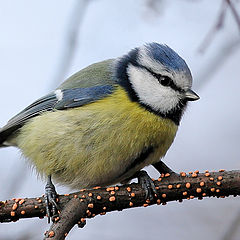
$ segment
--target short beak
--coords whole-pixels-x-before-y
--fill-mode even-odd
[[[195,101],[201,98],[195,93],[195,92],[190,89],[189,90],[185,92],[185,99],[188,101]]]

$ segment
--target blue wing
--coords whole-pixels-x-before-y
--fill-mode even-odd
[[[41,114],[42,113],[47,111],[62,110],[71,108],[78,107],[94,102],[103,98],[110,94],[114,91],[114,87],[111,85],[106,85],[102,86],[97,86],[86,88],[79,88],[58,90],[43,97],[37,100],[11,119],[8,122],[4,127],[0,129],[0,144],[4,142],[11,134],[21,127],[30,119]]]

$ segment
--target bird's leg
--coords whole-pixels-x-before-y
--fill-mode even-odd
[[[165,164],[161,161],[158,162],[153,164],[152,164],[158,171],[160,174],[164,174],[169,173],[173,175],[179,175],[171,169]]]
[[[48,223],[50,223],[50,217],[53,217],[57,215],[58,214],[57,211],[58,207],[56,202],[57,194],[57,193],[51,179],[51,175],[48,175],[47,183],[45,187],[45,195],[46,211],[48,218]]]
[[[150,199],[148,200],[153,201],[154,197],[157,196],[157,192],[154,184],[153,181],[147,173],[147,172],[143,170],[138,172],[137,172],[135,176],[136,177],[138,178],[138,183],[140,183],[142,187],[145,191],[146,195],[146,199]]]

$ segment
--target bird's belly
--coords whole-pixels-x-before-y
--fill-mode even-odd
[[[23,126],[17,139],[18,146],[26,157],[36,166],[36,170],[42,175],[47,175],[51,174],[56,181],[64,185],[68,185],[76,189],[110,185],[123,180],[135,172],[148,165],[157,161],[166,153],[174,138],[178,127],[170,120],[162,118],[145,110],[136,103],[121,98],[128,98],[124,95],[122,96],[115,96],[117,100],[113,99],[110,102],[108,99],[100,100],[98,104],[94,103],[79,108],[75,108],[63,111],[47,112],[31,120]],[[137,163],[131,168],[129,168],[143,151],[150,147],[153,147],[154,151],[145,159]],[[128,101],[126,105],[122,106],[118,101]]]

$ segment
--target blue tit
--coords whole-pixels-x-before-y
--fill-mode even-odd
[[[0,147],[14,146],[18,147],[26,158],[32,163],[41,176],[52,176],[55,182],[77,189],[111,185],[121,182],[125,182],[136,176],[146,176],[145,172],[139,171],[144,167],[152,164],[161,172],[171,171],[161,160],[174,140],[181,118],[188,102],[198,100],[199,96],[191,90],[192,84],[192,75],[185,61],[168,46],[156,43],[149,43],[132,50],[125,55],[118,58],[95,63],[83,69],[72,76],[59,86],[56,90],[34,102],[11,119],[0,131]],[[47,185],[52,186],[50,177]]]

